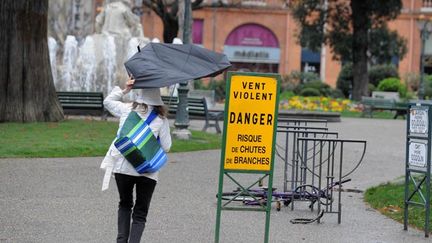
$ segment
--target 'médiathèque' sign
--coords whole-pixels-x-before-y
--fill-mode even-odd
[[[226,128],[224,158],[224,169],[235,170],[270,171],[273,158],[273,147],[275,132],[277,115],[278,83],[276,76],[266,76],[242,74],[232,75],[228,83],[229,87],[229,94],[226,112],[225,124]]]

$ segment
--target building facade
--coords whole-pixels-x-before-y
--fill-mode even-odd
[[[281,1],[273,0],[230,0],[223,2],[225,7],[206,7],[202,9],[193,11],[193,42],[215,51],[225,53],[233,65],[233,70],[238,70],[258,72],[270,72],[283,74],[288,74],[293,71],[314,72],[320,75],[322,80],[334,87],[341,68],[341,62],[333,60],[333,55],[329,47],[323,47],[320,53],[315,53],[301,47],[297,42],[296,36],[297,30],[297,24],[291,16],[287,4]],[[399,35],[403,36],[407,41],[408,52],[405,57],[397,62],[398,67],[401,78],[409,74],[416,74],[420,72],[421,41],[419,23],[420,19],[427,20],[432,19],[432,0],[403,0],[403,7],[402,12],[397,19],[388,24],[390,28],[398,31]],[[145,36],[162,39],[163,26],[160,18],[149,9],[144,9],[142,16],[142,22]],[[425,51],[425,73],[432,73],[432,36],[426,40]]]
[[[395,21],[389,23],[390,28],[395,30],[407,40],[407,45],[408,51],[404,59],[400,60],[398,67],[401,78],[412,73],[416,74],[420,73],[420,64],[422,44],[420,30],[425,26],[424,21],[431,21],[426,26],[432,30],[432,5],[432,0],[403,0],[403,7],[402,12]],[[432,75],[432,35],[426,39],[424,57],[425,63],[424,72]]]

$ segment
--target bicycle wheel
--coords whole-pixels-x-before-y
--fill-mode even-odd
[[[295,197],[297,197],[311,201],[311,206],[317,201],[319,200],[321,205],[325,205],[324,206],[332,204],[333,200],[330,195],[326,195],[326,191],[320,189],[312,185],[311,185],[305,184],[307,185],[302,185],[297,187],[294,191],[295,195]]]

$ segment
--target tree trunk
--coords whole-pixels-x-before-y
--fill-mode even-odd
[[[367,63],[368,59],[367,55],[368,45],[368,35],[369,17],[365,14],[368,8],[367,5],[367,1],[351,0],[351,4],[353,29],[353,41],[352,45],[353,65],[353,83],[352,98],[355,100],[360,100],[362,96],[368,95],[368,70]]]
[[[62,109],[58,101],[52,77],[47,40],[47,24],[48,0],[2,0],[0,3],[0,122],[17,122],[58,121],[64,118]]]
[[[178,36],[177,35],[179,29],[179,25],[178,24],[177,19],[173,19],[169,14],[164,14],[166,15],[162,18],[163,22],[163,38],[164,43],[172,43],[173,39]]]

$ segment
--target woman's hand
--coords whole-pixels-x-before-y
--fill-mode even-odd
[[[130,78],[126,83],[125,87],[122,91],[124,95],[125,94],[129,93],[132,88],[135,81],[133,78]]]

